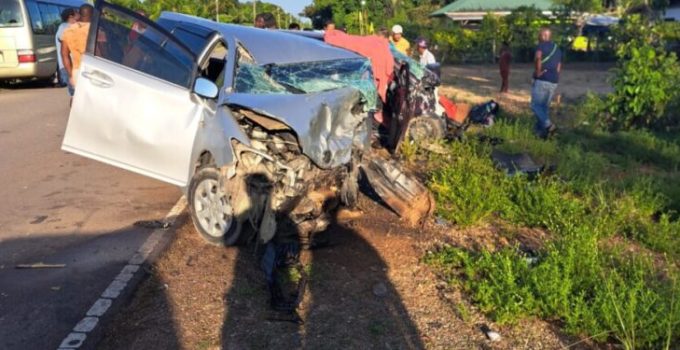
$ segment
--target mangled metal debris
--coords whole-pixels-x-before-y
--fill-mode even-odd
[[[404,172],[396,162],[387,160],[380,158],[375,158],[370,160],[366,165],[362,167],[371,186],[384,202],[409,224],[413,226],[422,224],[424,220],[432,214],[435,208],[434,200],[429,190],[412,176]]]

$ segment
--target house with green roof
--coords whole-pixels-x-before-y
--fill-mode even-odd
[[[455,21],[481,21],[484,16],[488,13],[492,13],[496,15],[503,16],[510,14],[513,10],[523,6],[531,7],[532,6],[541,11],[549,17],[553,14],[552,10],[555,6],[552,0],[456,0],[451,3],[436,11],[429,15],[432,17],[448,17]]]

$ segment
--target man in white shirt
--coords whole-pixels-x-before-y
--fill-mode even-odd
[[[417,43],[417,48],[419,53],[420,61],[421,65],[426,65],[435,64],[436,60],[434,56],[428,49],[428,44],[426,40],[422,39],[420,39]]]
[[[59,80],[61,84],[68,87],[68,92],[71,97],[74,91],[72,86],[69,81],[69,75],[64,66],[63,61],[61,54],[61,50],[62,38],[64,31],[72,24],[78,21],[79,17],[78,10],[74,8],[68,8],[61,12],[61,16],[62,22],[59,26],[55,38],[56,45],[57,51],[58,65],[59,73],[58,71]]]

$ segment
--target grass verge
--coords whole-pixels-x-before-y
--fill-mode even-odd
[[[531,135],[531,116],[502,116],[493,128],[477,131],[487,138],[478,138],[474,131],[466,142],[451,143],[447,155],[430,155],[429,166],[432,170],[429,185],[438,203],[438,215],[462,227],[503,223],[547,230],[552,238],[539,252],[524,252],[517,246],[509,246],[499,251],[470,251],[454,246],[440,246],[425,257],[425,261],[434,267],[448,283],[457,285],[467,292],[480,309],[499,323],[513,323],[524,317],[535,316],[559,322],[567,332],[605,342],[619,342],[626,348],[669,348],[680,341],[680,310],[677,299],[680,288],[677,283],[680,252],[680,223],[676,217],[680,204],[680,186],[677,175],[680,158],[680,143],[669,136],[640,131],[609,133],[592,127],[578,116],[586,113],[581,109],[574,111],[576,119],[553,140],[543,141]],[[508,176],[491,162],[492,146],[480,140],[499,137],[505,141],[496,148],[509,152],[526,152],[539,162],[556,166],[554,172],[532,179],[522,175]]]

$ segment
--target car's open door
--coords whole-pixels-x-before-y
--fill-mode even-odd
[[[198,96],[191,92],[197,72],[196,59],[189,49],[169,33],[148,19],[118,6],[98,0],[91,24],[86,52],[76,76],[75,94],[63,143],[62,149],[184,187],[189,181],[192,149],[204,108]]]

